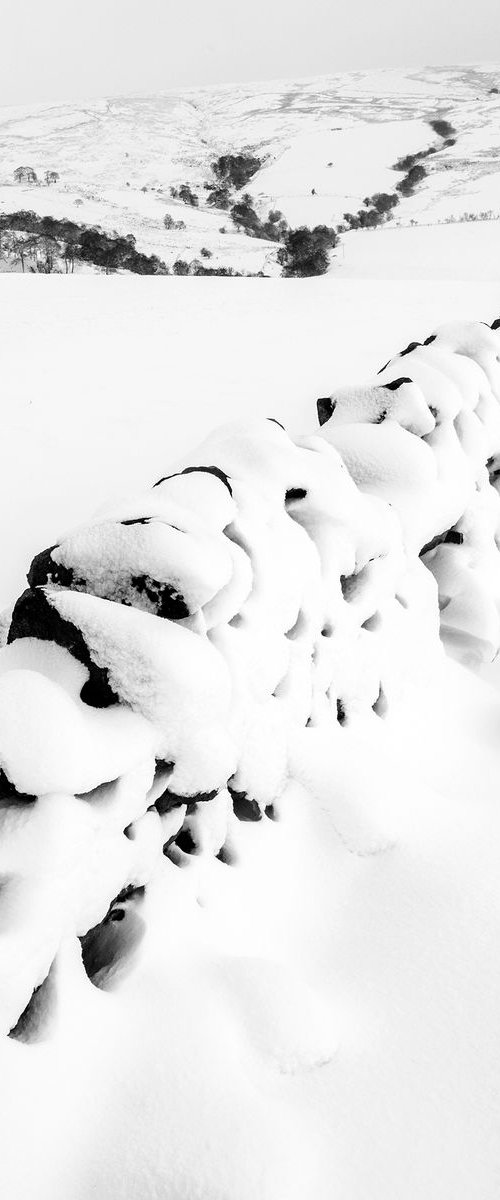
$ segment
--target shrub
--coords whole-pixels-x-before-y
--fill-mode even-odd
[[[229,208],[231,200],[229,187],[224,184],[216,184],[216,185],[209,186],[207,197],[207,203],[211,206],[217,207],[226,210]]]
[[[206,267],[199,259],[194,259],[189,263],[183,260],[178,260],[174,263],[173,268],[174,274],[185,276],[215,276],[234,277],[249,276],[252,274],[237,271],[229,267]],[[262,275],[262,273],[257,274]]]
[[[267,221],[261,224],[261,236],[267,240],[278,241],[283,241],[288,231],[289,227],[282,213],[278,210],[271,210],[268,215]]]
[[[178,198],[187,205],[195,207],[199,204],[198,198],[188,184],[182,184],[178,190]]]
[[[405,177],[396,186],[396,190],[402,195],[406,197],[411,196],[415,190],[417,185],[426,177],[427,171],[422,165],[417,163],[416,165],[412,166]]]
[[[183,230],[186,228],[185,223],[183,220],[175,221],[173,217],[169,214],[166,214],[163,219],[164,226],[168,231],[173,230]]]
[[[217,180],[228,188],[232,187],[237,191],[241,191],[260,168],[261,162],[257,157],[251,154],[240,153],[236,155],[232,154],[222,155],[212,163],[212,170]]]
[[[356,214],[344,213],[344,219],[349,229],[373,228],[378,226],[391,215],[392,211],[399,203],[399,196],[395,193],[377,193],[370,197],[366,197],[363,202],[364,207]]]
[[[204,266],[195,259],[191,264],[190,274],[209,277],[215,276],[232,277],[257,277],[250,272],[241,272],[229,267],[215,267],[209,268]],[[256,274],[262,278],[262,272]]]
[[[210,259],[212,256],[212,252],[208,249],[206,247],[202,247],[200,253],[202,258],[206,259]]]
[[[438,152],[438,147],[432,146],[426,149],[404,157],[400,159],[394,164],[392,169],[396,171],[406,172],[426,158],[435,154]]]
[[[333,248],[338,244],[338,239],[336,230],[325,225],[318,225],[313,228],[312,233],[315,239],[322,242],[326,248]]]
[[[290,277],[305,277],[325,274],[328,269],[329,263],[328,250],[337,244],[337,235],[335,230],[326,226],[317,226],[312,229],[301,227],[288,232],[284,249],[285,253],[279,256],[283,266],[283,275]]]
[[[364,200],[364,204],[373,208],[382,216],[390,213],[394,207],[398,205],[399,201],[399,197],[393,193],[378,193]]]
[[[231,216],[235,224],[245,230],[245,232],[258,235],[260,228],[260,222],[258,216],[253,207],[252,199],[248,194],[244,194],[242,200],[233,205],[231,209]]]
[[[358,217],[354,214],[348,213],[343,213],[343,219],[346,228],[350,229],[354,229],[359,228],[359,221]]]
[[[453,135],[456,131],[449,121],[441,118],[430,119],[428,123],[437,135],[444,139]]]
[[[357,216],[358,223],[357,228],[367,229],[376,227],[383,223],[383,216],[375,209],[374,208],[360,210]]]

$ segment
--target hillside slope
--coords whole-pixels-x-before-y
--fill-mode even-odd
[[[393,170],[398,159],[432,147],[437,151],[426,161],[427,177],[396,209],[397,223],[434,223],[473,214],[500,214],[500,68],[479,66],[362,72],[299,81],[231,86],[157,95],[94,100],[86,104],[64,104],[0,110],[0,213],[28,209],[134,235],[140,251],[157,254],[169,265],[177,258],[194,259],[204,246],[213,254],[213,265],[227,265],[239,271],[277,273],[275,244],[237,232],[227,211],[207,206],[204,185],[212,179],[211,163],[222,154],[251,150],[263,164],[247,186],[261,217],[278,207],[291,225],[324,223],[337,226],[346,211],[356,213],[365,197],[381,191],[393,191],[402,174]],[[15,169],[27,165],[43,180],[46,171],[56,172],[60,178],[48,187],[12,182]],[[171,198],[170,188],[185,182],[193,187],[200,203],[196,209]],[[452,145],[437,137],[428,122],[437,118],[448,120],[455,131]],[[164,230],[163,219],[167,213],[186,224],[184,230]]]

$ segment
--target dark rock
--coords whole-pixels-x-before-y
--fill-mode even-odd
[[[156,772],[162,772],[168,770],[172,770],[174,765],[173,761],[166,760],[162,759],[156,759]]]
[[[464,541],[464,534],[454,529],[451,529],[440,533],[423,546],[420,552],[420,557],[422,557],[436,548],[440,545],[447,544],[452,544],[461,545]]]
[[[155,806],[158,812],[162,815],[172,809],[183,805],[194,806],[195,804],[208,802],[214,799],[217,794],[219,789],[199,793],[189,796],[178,794],[167,788],[161,796],[156,799]]]
[[[36,795],[27,794],[19,792],[15,786],[8,778],[3,768],[0,768],[0,804],[5,801],[11,804],[27,804],[35,802],[38,799]]]
[[[300,487],[295,487],[287,490],[285,496],[285,503],[305,499],[307,495],[307,490]]]
[[[80,630],[73,623],[62,618],[55,607],[50,604],[43,591],[38,588],[34,590],[27,589],[18,600],[14,608],[8,635],[8,645],[21,638],[32,637],[45,641],[51,641],[69,651],[74,658],[85,666],[90,676],[83,686],[80,694],[82,701],[92,707],[103,708],[119,703],[119,697],[110,687],[107,669],[97,666],[92,659],[88,647]]]
[[[410,383],[414,382],[408,377],[400,377],[397,379],[389,382],[379,386],[384,388],[390,391],[396,391],[404,384]]]
[[[47,976],[40,985],[34,989],[27,1005],[7,1035],[14,1040],[27,1044],[34,1044],[44,1040],[48,1033],[50,1023],[56,1004],[56,988],[52,966]]]
[[[227,865],[232,865],[234,861],[234,858],[232,853],[226,845],[223,845],[219,851],[216,855],[216,858],[224,864]]]
[[[257,822],[261,820],[263,815],[257,800],[249,798],[247,793],[233,790],[228,784],[228,788],[233,804],[233,810],[236,817],[241,821]]]
[[[27,575],[28,583],[32,589],[51,583],[70,589],[75,585],[74,572],[71,567],[67,567],[54,561],[51,553],[59,547],[55,545],[37,554],[32,562]]]
[[[330,397],[322,397],[317,400],[316,404],[319,424],[321,428],[331,417],[336,407],[336,402]]]
[[[180,472],[176,472],[170,475],[163,477],[152,486],[156,487],[169,479],[183,475],[198,472],[205,472],[213,475],[221,481],[228,490],[232,497],[232,488],[230,484],[228,476],[218,467],[212,465],[210,466],[193,466],[185,468]]]
[[[131,958],[143,936],[145,931],[144,920],[138,915],[136,902],[143,899],[145,891],[144,886],[127,885],[113,900],[104,919],[80,938],[83,966],[90,980],[100,987],[106,987],[110,976],[118,966],[123,966]]]
[[[190,610],[183,596],[171,584],[159,582],[146,575],[131,576],[131,587],[140,595],[145,595],[150,602],[155,606],[156,615],[166,619],[179,620],[190,616]]]
[[[196,852],[197,846],[188,827],[181,829],[174,840],[176,846],[186,854],[191,854]]]

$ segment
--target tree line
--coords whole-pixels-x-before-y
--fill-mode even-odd
[[[0,215],[0,251],[21,263],[22,271],[26,269],[51,273],[63,265],[66,272],[73,273],[76,262],[87,263],[102,269],[106,273],[122,270],[140,274],[168,274],[166,266],[157,256],[144,254],[137,250],[134,236],[107,233],[98,227],[80,225],[70,219],[39,215],[32,211],[21,210],[14,213]]]

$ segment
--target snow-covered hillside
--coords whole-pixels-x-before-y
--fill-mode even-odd
[[[379,280],[394,279],[471,281],[484,280],[498,283],[500,279],[500,219],[460,222],[440,225],[424,224],[397,228],[392,222],[378,229],[367,231],[345,233],[340,244],[334,252],[330,272],[336,279]]]
[[[0,1040],[0,1184],[9,1200],[294,1200],[472,1200],[497,1200],[500,1045],[498,742],[500,696],[444,653],[442,640],[460,660],[492,659],[500,643],[500,338],[496,286],[343,283],[329,278],[308,282],[108,280],[3,279],[12,301],[1,332],[6,397],[3,562],[28,565],[22,526],[39,524],[28,589],[3,624],[10,641],[0,654],[0,950],[0,1012],[8,1037]],[[89,520],[89,511],[119,487],[123,495]],[[472,302],[489,324],[463,323]]]
[[[211,179],[211,164],[220,154],[251,150],[263,164],[247,187],[262,218],[272,209],[280,209],[291,225],[339,225],[345,212],[357,212],[366,196],[393,190],[401,175],[393,170],[396,160],[433,146],[438,152],[425,161],[429,173],[412,195],[402,199],[394,219],[404,226],[414,221],[432,224],[469,213],[500,212],[500,67],[479,67],[361,72],[309,80],[238,86],[151,96],[106,99],[82,105],[45,105],[31,110],[0,110],[0,212],[29,209],[134,235],[140,250],[158,255],[168,264],[179,258],[191,261],[205,248],[213,255],[211,266],[225,265],[244,272],[276,273],[276,245],[238,233],[227,212],[207,206],[204,184]],[[41,180],[46,171],[56,171],[60,179],[49,186],[14,185],[12,172],[21,165],[32,167]],[[171,199],[170,188],[185,182],[192,186],[201,201],[197,209]],[[446,119],[456,132],[449,146],[435,134],[427,122],[438,117]],[[186,230],[164,230],[163,219],[166,214],[185,222]],[[370,256],[369,237],[356,235],[356,254]],[[399,256],[404,274],[406,243],[402,237]],[[438,257],[433,277],[441,273]]]

